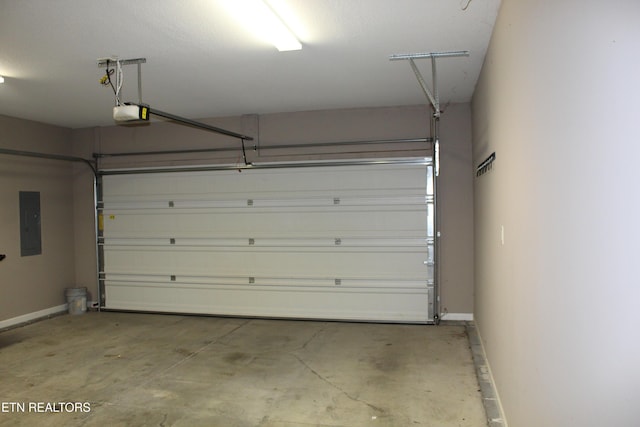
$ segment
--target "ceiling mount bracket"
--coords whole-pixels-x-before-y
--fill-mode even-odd
[[[428,99],[434,110],[434,117],[439,118],[441,113],[437,79],[437,75],[436,58],[469,56],[469,51],[453,51],[451,52],[414,53],[412,54],[398,54],[390,55],[389,59],[393,61],[398,60],[408,60],[413,71],[425,95]],[[432,85],[433,91],[430,89],[415,62],[414,59],[431,59],[432,73]]]
[[[140,58],[120,60],[115,57],[111,58],[98,58],[98,65],[100,68],[109,66],[113,63],[118,62],[122,65],[139,64],[146,63],[146,58]]]
[[[108,68],[115,65],[119,70],[123,65],[128,65],[137,64],[138,89],[138,104],[142,104],[142,91],[141,68],[141,64],[146,63],[146,58],[138,58],[121,60],[116,57],[111,58],[98,58],[98,67],[103,68]],[[116,71],[116,88],[120,88],[122,85],[122,74]],[[116,90],[116,106],[120,106],[119,93]]]

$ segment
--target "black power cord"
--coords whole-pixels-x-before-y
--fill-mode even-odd
[[[117,91],[111,80],[111,75],[113,75],[115,71],[115,69],[111,68],[110,70],[109,65],[109,60],[107,60],[106,66],[106,70],[105,74],[100,80],[100,84],[104,85],[105,86],[111,86],[115,96],[116,95],[117,97]]]

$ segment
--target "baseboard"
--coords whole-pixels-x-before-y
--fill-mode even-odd
[[[45,318],[49,316],[59,314],[68,310],[68,304],[63,304],[58,306],[57,306],[30,313],[12,318],[0,321],[0,330],[10,328],[19,325],[28,323],[38,319]]]
[[[458,321],[473,321],[474,319],[473,313],[444,313],[441,318],[441,320]]]
[[[487,417],[487,422],[489,427],[508,427],[508,425],[497,389],[495,387],[495,383],[489,363],[487,359],[483,341],[475,324],[471,323],[467,325],[467,332],[469,339],[479,384]]]

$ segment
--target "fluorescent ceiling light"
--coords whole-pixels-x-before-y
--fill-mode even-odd
[[[258,37],[271,43],[280,51],[300,50],[302,46],[300,42],[282,19],[271,6],[266,1],[260,0],[230,0],[223,3],[235,19]]]
[[[2,76],[0,76],[0,84],[3,83],[4,83],[4,77]]]

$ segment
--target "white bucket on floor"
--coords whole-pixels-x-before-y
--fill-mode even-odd
[[[65,290],[65,294],[67,301],[69,314],[75,315],[78,314],[85,314],[87,307],[87,287],[78,287],[76,288],[68,288]]]

